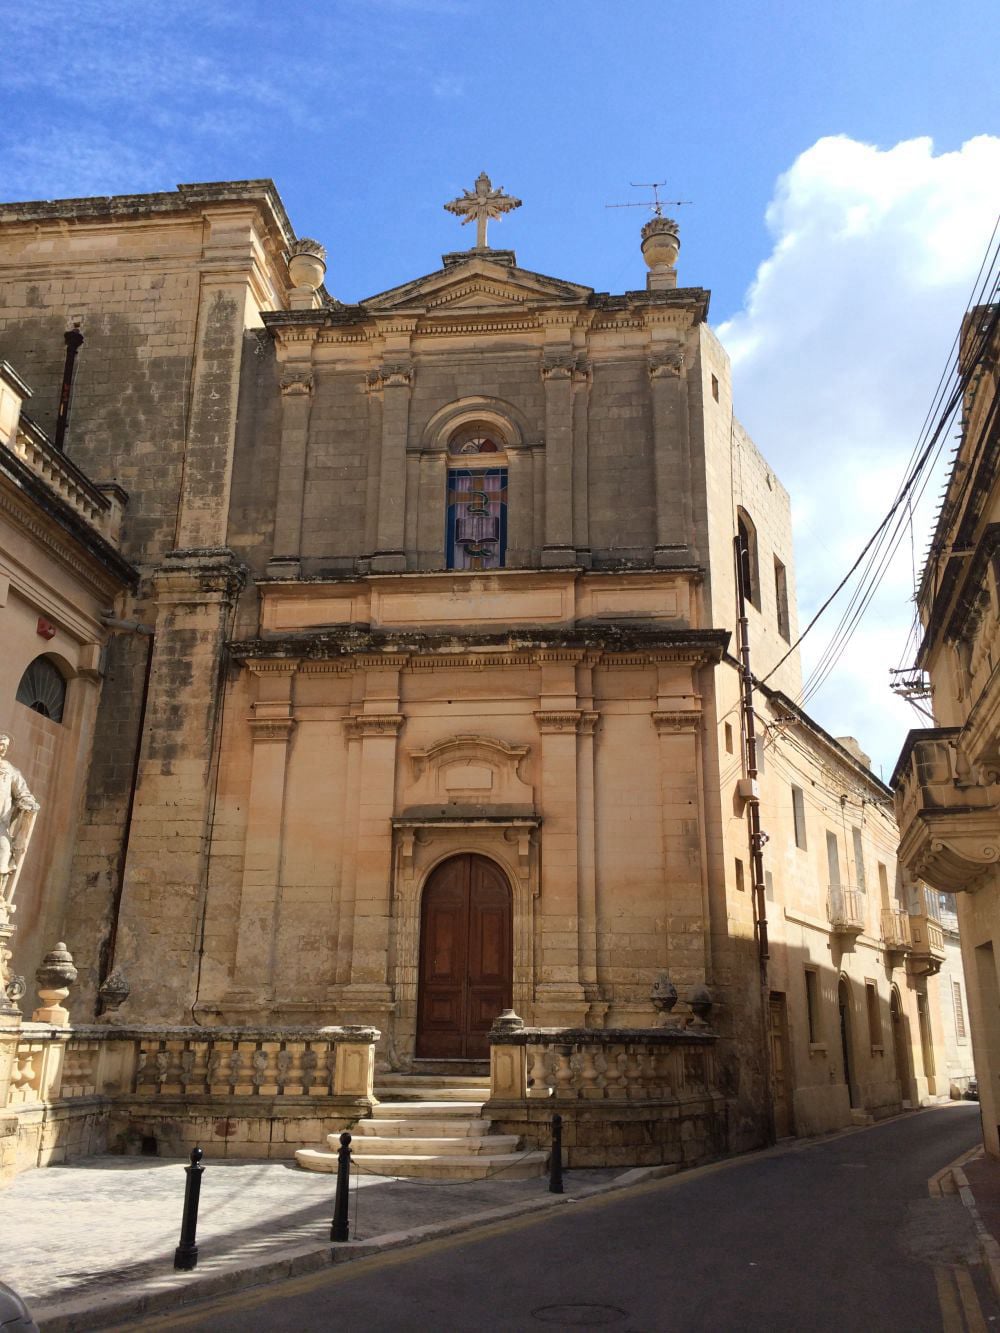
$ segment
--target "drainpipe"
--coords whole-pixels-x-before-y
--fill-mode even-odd
[[[98,981],[97,1014],[104,1013],[104,1002],[99,991],[113,970],[126,865],[138,778],[140,757],[151,676],[154,641],[154,628],[133,619],[120,619],[108,612],[99,617],[103,625],[112,633],[135,634],[146,638],[146,657],[141,694],[136,737],[122,837],[117,862],[117,875],[112,906],[110,931],[101,952]]]
[[[54,439],[55,448],[60,452],[64,452],[64,447],[70,412],[76,357],[84,341],[84,336],[80,329],[80,319],[74,319],[72,328],[63,334],[66,345],[66,356],[57,414]]]

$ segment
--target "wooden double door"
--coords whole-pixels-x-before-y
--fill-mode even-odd
[[[487,858],[473,853],[450,858],[437,867],[425,888],[422,900],[416,1050],[417,1058],[446,1059],[484,1059],[489,1056],[488,1032],[498,1013],[512,1004],[512,908],[510,887],[498,866]]]

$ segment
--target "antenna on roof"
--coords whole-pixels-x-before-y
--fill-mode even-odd
[[[663,217],[662,206],[681,206],[690,204],[694,201],[680,200],[661,200],[659,196],[659,190],[667,185],[666,181],[643,183],[629,182],[632,188],[652,189],[653,195],[653,200],[606,204],[605,208],[627,208],[636,207],[651,208],[655,217]]]

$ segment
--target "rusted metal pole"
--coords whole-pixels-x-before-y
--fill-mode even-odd
[[[63,451],[70,413],[76,357],[85,337],[75,322],[73,328],[65,332],[66,356],[55,427],[54,444],[57,450]]]

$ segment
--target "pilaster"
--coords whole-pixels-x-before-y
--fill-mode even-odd
[[[690,449],[684,352],[681,342],[654,343],[648,358],[653,425],[655,513],[656,517],[654,563],[662,568],[685,563],[691,559],[691,488]]]
[[[206,885],[209,840],[216,778],[216,729],[225,686],[220,680],[220,666],[234,606],[246,571],[224,547],[213,551],[173,551],[153,577],[156,622],[142,750],[125,862],[116,946],[112,963],[124,972],[131,987],[127,1016],[134,1021],[185,1021],[195,1000],[199,923]]]
[[[416,319],[394,317],[380,328],[384,341],[383,361],[381,367],[370,375],[370,385],[382,395],[382,425],[376,543],[371,562],[371,569],[376,572],[398,572],[406,569],[406,522],[407,476],[406,458],[411,390],[414,372],[410,352],[410,338],[416,326]]]
[[[573,473],[573,355],[569,344],[559,343],[554,347],[546,346],[542,367],[545,403],[545,505],[544,544],[541,554],[542,567],[571,566],[575,561],[573,517],[574,482]]]
[[[310,417],[314,388],[314,376],[311,364],[312,347],[318,332],[318,325],[311,329],[296,328],[296,342],[289,344],[281,369],[279,381],[281,396],[281,430],[273,550],[268,573],[295,576],[300,572],[303,509]]]
[[[534,714],[540,737],[541,761],[541,808],[543,820],[541,889],[536,918],[536,1020],[546,1025],[580,1025],[584,1020],[588,1003],[581,981],[580,959],[579,840],[580,831],[577,780],[577,740],[583,712],[577,705],[576,670],[584,655],[580,650],[546,650],[535,655],[541,674],[539,708]]]
[[[214,548],[225,542],[227,533],[239,386],[246,315],[259,241],[255,226],[256,210],[214,212],[205,211],[206,236],[203,247],[198,314],[193,355],[190,395],[177,530],[177,548]]]
[[[278,936],[286,784],[289,750],[295,725],[292,713],[292,690],[298,662],[283,661],[251,663],[250,669],[257,679],[257,696],[249,723],[252,745],[250,782],[247,809],[247,824],[239,914],[234,982],[241,998],[263,1006],[274,995],[275,947]]]
[[[650,716],[658,738],[662,852],[665,893],[666,933],[665,948],[668,970],[676,984],[698,982],[706,974],[709,928],[705,855],[704,795],[701,783],[700,737],[702,716],[699,708],[684,706],[692,702],[690,697],[663,701],[675,706],[656,708]]]
[[[399,709],[400,672],[404,661],[388,665],[383,657],[361,658],[355,661],[366,673],[364,701],[361,710],[346,723],[348,735],[360,745],[357,763],[359,795],[357,814],[353,906],[353,934],[349,983],[338,996],[338,1012],[344,1005],[356,1007],[367,1003],[380,1012],[391,1002],[388,971],[389,960],[393,849],[392,817],[394,813],[397,739],[405,720]]]
[[[592,563],[589,533],[589,412],[592,372],[589,363],[578,358],[572,370],[572,400],[573,422],[572,455],[573,503],[573,540],[577,564],[589,568]]]

